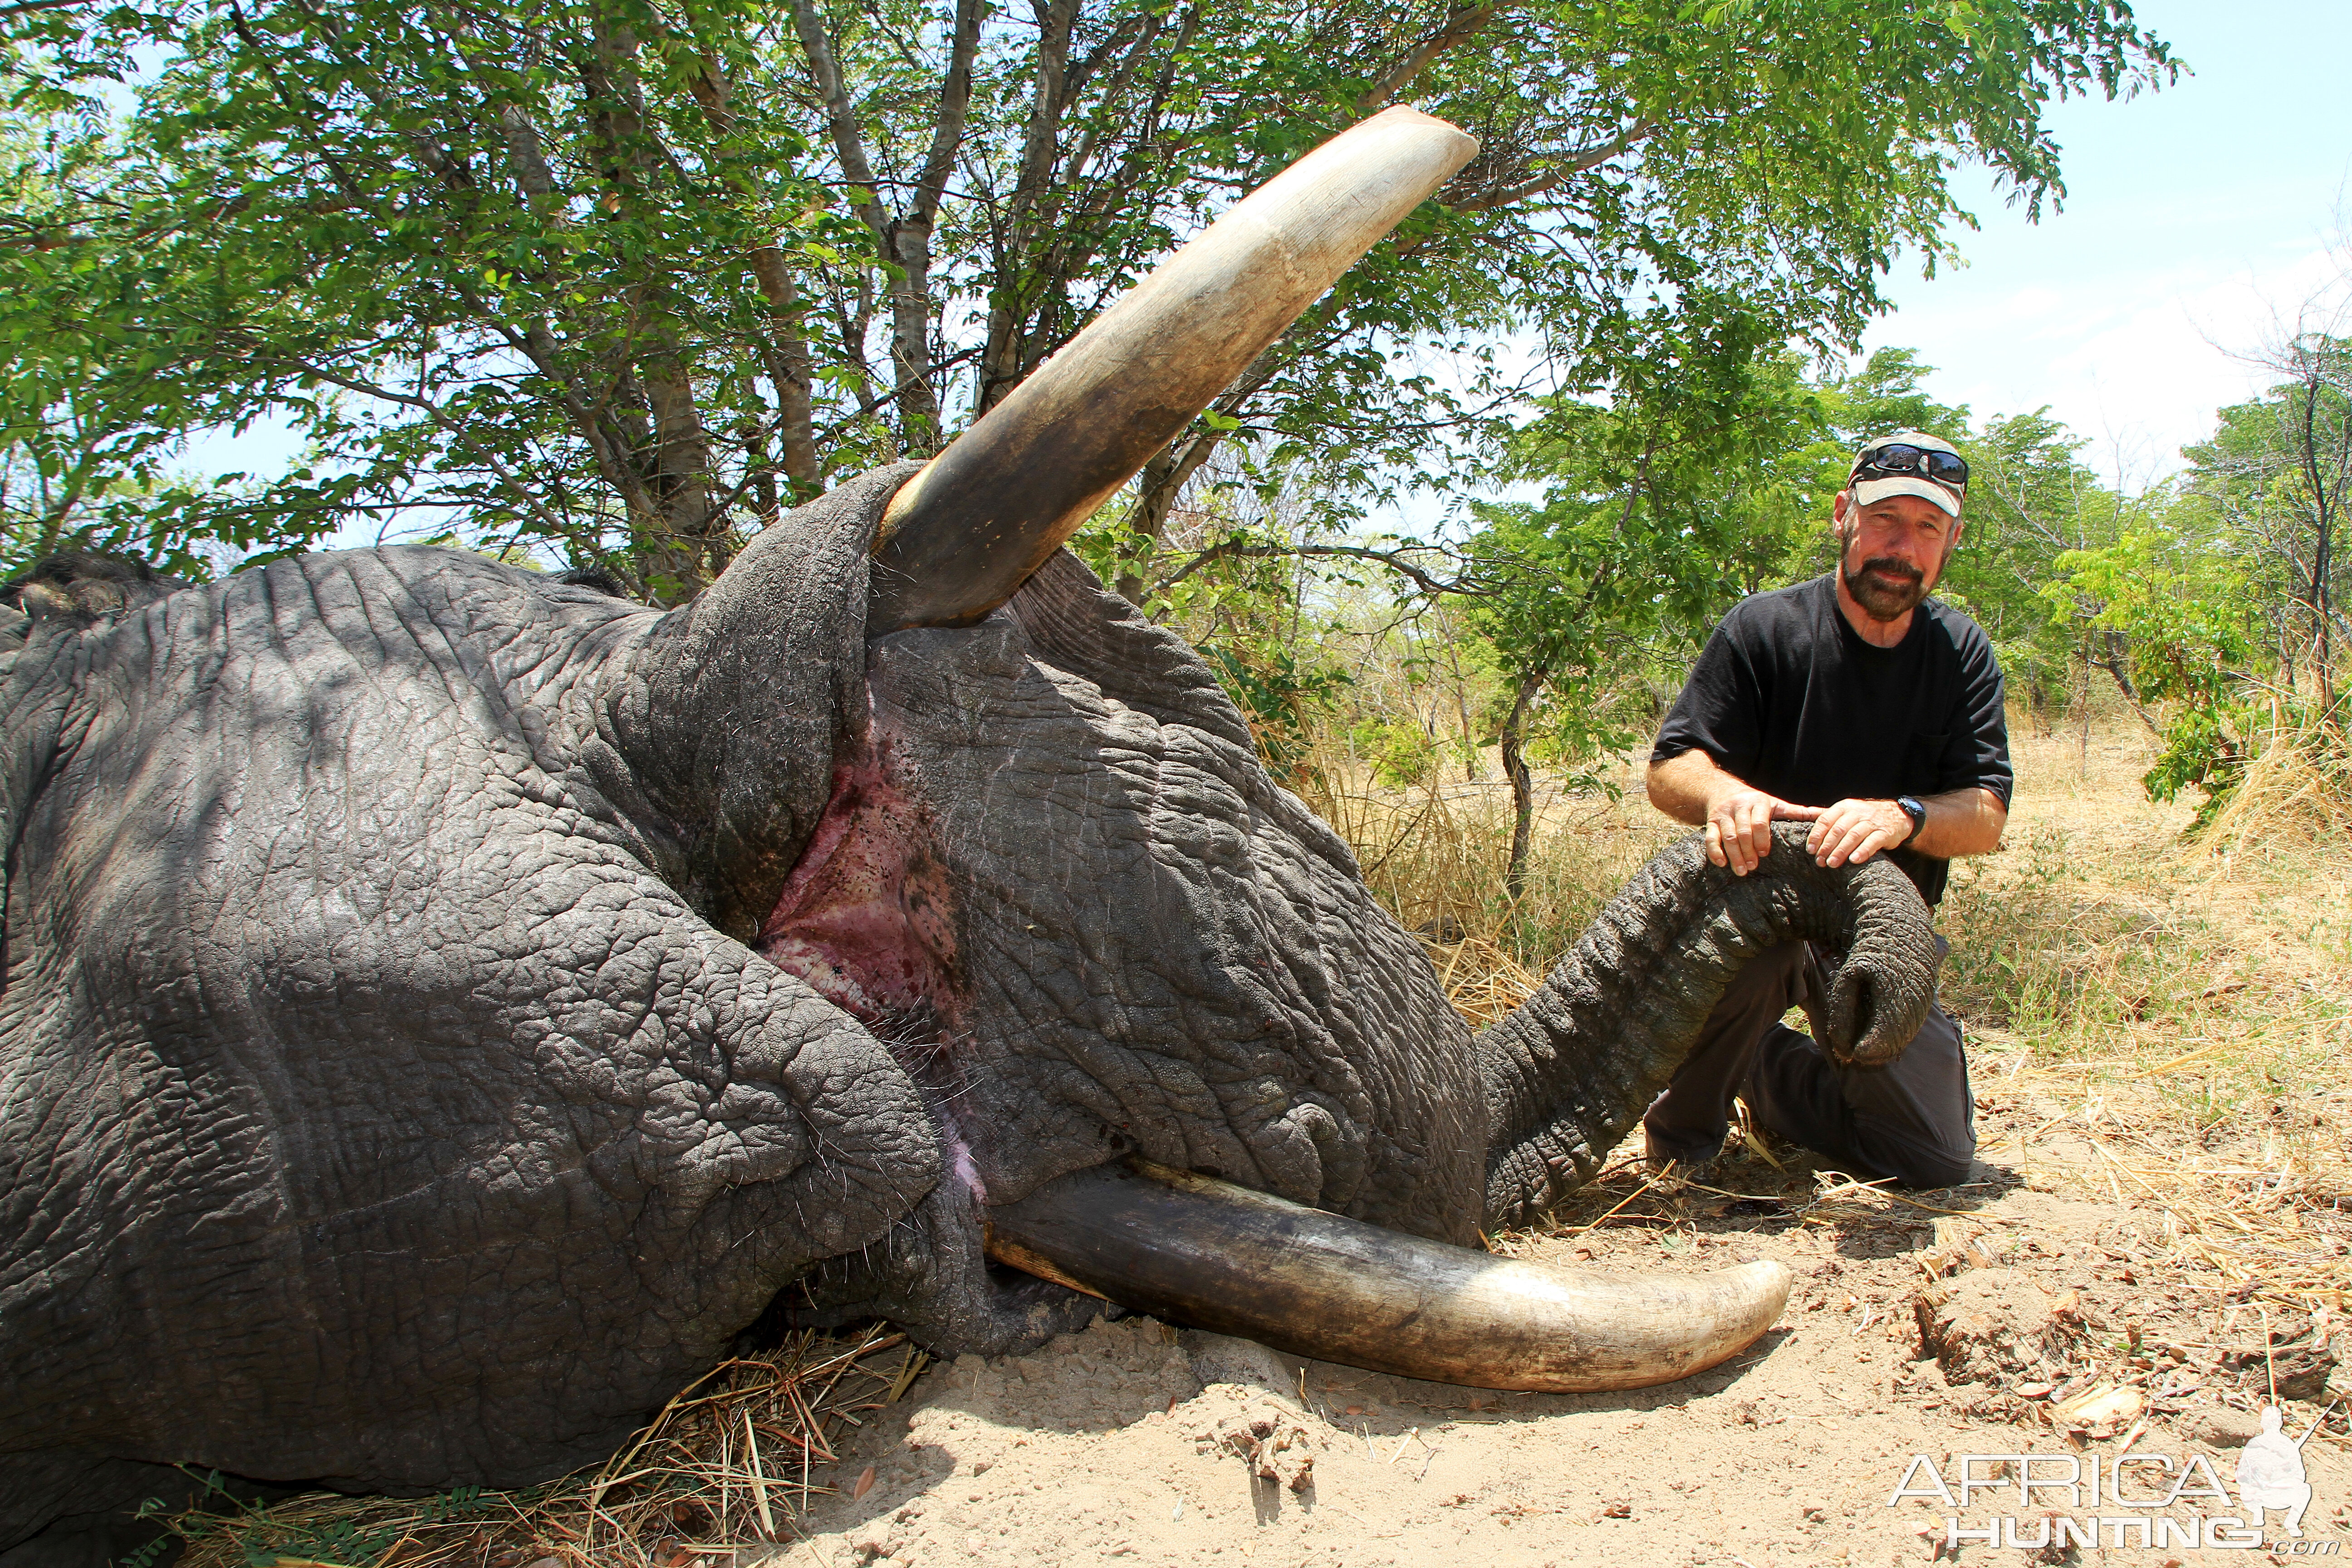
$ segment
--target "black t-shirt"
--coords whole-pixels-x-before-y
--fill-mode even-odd
[[[1990,790],[2007,805],[2014,782],[2007,749],[2002,676],[1985,634],[1968,616],[1932,598],[1922,601],[1903,640],[1892,648],[1876,647],[1860,638],[1837,608],[1832,574],[1752,596],[1735,606],[1716,628],[1656,739],[1654,763],[1701,749],[1725,772],[1794,805],[1828,805],[1842,800],[1923,796],[1971,786]],[[1931,906],[1941,900],[1949,863],[1905,850],[1893,853]]]

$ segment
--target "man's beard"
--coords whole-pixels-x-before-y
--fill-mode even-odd
[[[1864,561],[1858,569],[1841,569],[1846,590],[1870,617],[1882,623],[1894,622],[1913,609],[1926,595],[1925,574],[1899,559],[1882,557]]]

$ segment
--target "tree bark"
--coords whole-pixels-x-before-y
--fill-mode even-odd
[[[891,216],[873,172],[832,45],[813,0],[793,0],[794,29],[807,57],[844,175],[864,196],[857,205],[883,256],[898,268],[885,289],[892,321],[893,387],[899,414],[899,445],[909,455],[927,456],[938,449],[942,423],[931,344],[931,239],[940,205],[963,140],[970,107],[972,68],[984,5],[982,0],[959,0],[931,140],[911,201],[904,212]],[[863,363],[862,342],[853,352]]]
[[[1501,4],[1488,3],[1464,7],[1454,12],[1436,32],[1418,44],[1379,77],[1357,102],[1359,112],[1372,113],[1396,100],[1432,62],[1448,50],[1475,37],[1502,9]]]
[[[761,246],[751,251],[749,265],[768,305],[771,325],[761,357],[778,400],[777,435],[782,445],[781,465],[791,484],[794,501],[810,500],[821,489],[821,469],[814,434],[812,360],[803,323],[804,309],[783,255],[775,246]]]
[[[1501,728],[1500,745],[1501,764],[1511,787],[1514,816],[1513,833],[1505,878],[1506,898],[1516,917],[1524,899],[1526,865],[1531,851],[1533,808],[1532,773],[1525,759],[1524,750],[1535,703],[1551,672],[1549,661],[1520,672],[1515,686],[1513,703]]]
[[[2109,673],[2120,693],[2152,735],[2161,735],[2161,727],[2143,704],[2140,694],[2129,676],[2127,642],[2123,634],[2110,630],[2103,634],[2104,656],[2093,660]]]
[[[1034,269],[1035,215],[1050,188],[1056,165],[1060,127],[1070,96],[1068,53],[1078,0],[1047,0],[1034,7],[1040,30],[1036,74],[1022,157],[996,243],[996,279],[980,365],[979,410],[984,412],[1015,386],[1031,367],[1023,353],[1031,315],[1038,299],[1063,281]]]
[[[769,327],[756,341],[760,359],[774,391],[778,411],[774,426],[792,502],[812,500],[820,490],[820,468],[814,434],[813,393],[814,373],[804,321],[805,308],[782,248],[771,244],[754,247],[748,255],[749,268],[768,306]],[[722,132],[734,132],[733,85],[716,58],[706,54],[702,73],[689,84],[698,102]],[[751,440],[752,483],[764,525],[779,514],[772,472],[766,460],[764,437]]]
[[[633,380],[640,388],[647,426],[636,429],[633,458],[656,510],[638,527],[651,536],[638,550],[646,586],[659,602],[680,603],[694,596],[724,568],[730,553],[726,520],[713,508],[709,491],[710,446],[691,386],[689,357],[670,324],[675,312],[668,279],[650,274],[635,280],[628,291],[630,309],[646,348],[637,355]],[[639,43],[633,30],[600,17],[592,55],[582,62],[583,82],[597,108],[591,116],[614,200],[625,214],[641,200],[648,164],[655,156],[635,67]]]
[[[2331,641],[2333,616],[2331,586],[2336,487],[2322,468],[2322,437],[2318,424],[2320,405],[2329,390],[2325,371],[2325,346],[2309,350],[2303,377],[2300,458],[2311,496],[2310,506],[2314,540],[2307,605],[2313,623],[2313,662],[2323,711],[2332,710],[2335,703]],[[2352,413],[2347,413],[2345,446],[2352,448]]]

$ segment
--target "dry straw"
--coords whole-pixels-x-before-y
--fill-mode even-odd
[[[2240,854],[2251,847],[2282,841],[2306,843],[2352,834],[2352,747],[2336,717],[2273,694],[2268,729],[2227,800],[2195,837],[2199,847]]]
[[[737,1549],[794,1540],[793,1526],[814,1497],[835,1490],[829,1476],[842,1436],[905,1394],[927,1359],[898,1334],[877,1328],[847,1339],[803,1333],[772,1356],[727,1361],[682,1393],[603,1466],[525,1492],[454,1493],[416,1500],[311,1494],[272,1507],[182,1515],[175,1525],[189,1544],[180,1568],[247,1568],[253,1563],[331,1564],[337,1568],[683,1568],[728,1563]]]

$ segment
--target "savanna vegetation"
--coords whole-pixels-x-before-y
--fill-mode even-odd
[[[1845,342],[1880,307],[1877,280],[1903,252],[1935,261],[1963,214],[1947,179],[1961,158],[1990,167],[2030,210],[2063,194],[2042,105],[2085,91],[2121,97],[2171,79],[2169,51],[2109,0],[2008,0],[1919,7],[1884,0],[1566,0],[1551,5],[1213,5],[1181,0],[907,3],[897,0],[588,0],[553,6],[476,1],[27,0],[0,9],[0,522],[12,560],[71,542],[132,549],[194,572],[391,528],[603,567],[660,603],[689,596],[776,506],[883,459],[927,454],[993,403],[1190,230],[1314,143],[1391,102],[1412,101],[1477,132],[1486,150],[1152,460],[1130,492],[1115,576],[1140,597],[1169,570],[1155,546],[1183,489],[1219,454],[1256,484],[1297,473],[1327,525],[1411,485],[1459,490],[1506,462],[1536,408],[1603,403],[1630,411],[1607,426],[1553,434],[1633,473],[1681,458],[1690,434],[1723,430],[1787,345]],[[304,461],[225,482],[180,463],[185,437],[271,420],[306,443]]]
[[[1172,561],[1149,604],[1209,650],[1256,724],[1267,759],[1357,837],[1370,874],[1412,926],[1453,940],[1470,933],[1524,965],[1557,952],[1590,912],[1574,872],[1547,873],[1538,852],[1544,802],[1627,786],[1626,753],[1643,746],[1712,622],[1740,595],[1826,571],[1832,555],[1824,524],[1853,447],[1869,436],[1911,426],[1949,434],[1972,464],[1967,531],[1940,590],[1984,625],[2001,656],[2021,730],[2088,737],[2093,710],[2118,712],[2154,743],[2143,784],[2154,800],[2193,803],[2196,827],[2228,829],[2234,811],[2254,810],[2264,826],[2333,830],[2352,822],[2341,700],[2345,570],[2336,542],[2352,471],[2352,351],[2319,333],[2289,343],[2272,393],[2219,412],[2217,431],[2175,479],[2129,490],[2084,465],[2085,443],[2042,411],[1985,418],[1933,401],[1913,354],[1884,350],[1850,372],[1815,376],[1792,354],[1758,362],[1731,398],[1647,416],[1640,403],[1555,402],[1514,433],[1506,472],[1540,499],[1472,502],[1453,538],[1330,541],[1299,496],[1215,470],[1162,541]],[[1120,546],[1115,520],[1087,538],[1099,560]]]

